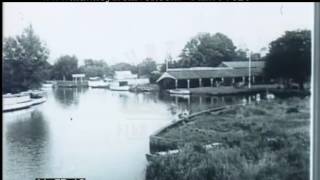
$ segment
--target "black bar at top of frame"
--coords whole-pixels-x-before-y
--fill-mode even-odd
[[[114,3],[121,2],[126,3],[126,2],[130,3],[131,2],[142,2],[149,3],[147,2],[154,3],[158,3],[165,2],[163,3],[176,2],[215,2],[240,2],[238,3],[245,2],[279,2],[274,0],[269,1],[257,0],[44,0],[40,1],[40,0],[38,1],[29,1],[32,2],[97,2],[95,3],[104,2]],[[304,1],[300,1],[303,2],[315,2],[310,0],[306,0]],[[21,0],[19,1],[13,1],[16,2],[27,2],[22,0]],[[297,1],[293,1],[291,2],[295,2]],[[281,3],[280,1],[279,3]]]

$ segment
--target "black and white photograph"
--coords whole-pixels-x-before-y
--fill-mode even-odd
[[[82,180],[313,180],[312,149],[319,146],[312,145],[313,127],[312,112],[320,110],[313,106],[313,69],[314,57],[315,3],[309,2],[266,2],[262,3],[246,2],[167,3],[101,2],[93,3],[49,2],[4,2],[2,7],[3,13],[2,53],[2,120],[3,180],[77,179]]]

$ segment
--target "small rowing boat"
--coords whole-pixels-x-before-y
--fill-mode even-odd
[[[5,112],[15,111],[18,110],[30,108],[32,106],[44,103],[47,99],[42,92],[38,91],[33,91],[29,92],[25,92],[17,94],[7,94],[3,95],[3,107],[2,111]]]
[[[184,89],[171,89],[167,91],[171,94],[174,94],[187,95],[191,94],[190,90]]]

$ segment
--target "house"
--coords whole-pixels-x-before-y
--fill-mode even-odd
[[[234,61],[232,62],[223,62],[217,67],[202,67],[180,68],[171,68],[166,71],[157,81],[157,82],[162,89],[188,88],[203,87],[215,87],[221,85],[233,85],[240,82],[244,84],[249,82],[249,63],[244,61]],[[251,63],[251,84],[258,84],[263,82],[263,73],[264,61],[256,61]]]

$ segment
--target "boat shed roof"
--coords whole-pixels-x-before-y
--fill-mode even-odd
[[[186,68],[168,69],[167,72],[163,73],[162,76],[156,81],[158,82],[166,78],[177,79],[191,79],[208,78],[212,78],[231,77],[239,77],[248,76],[249,72],[248,68],[241,68],[235,69],[237,68],[223,67],[215,67],[217,68],[209,67],[203,67],[201,68]],[[263,68],[251,68],[251,74],[256,76],[262,73]]]
[[[218,66],[223,67],[240,68],[248,68],[249,66],[249,62],[247,61],[224,61]],[[251,67],[254,68],[263,68],[265,66],[265,62],[263,61],[251,61]]]

